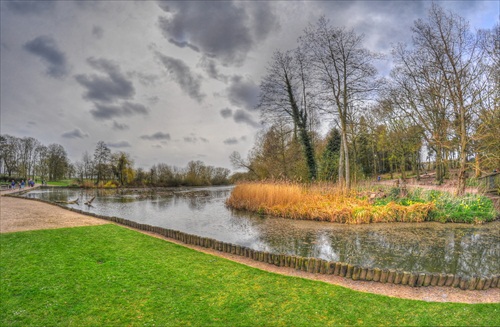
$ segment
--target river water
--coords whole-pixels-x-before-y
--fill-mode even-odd
[[[411,224],[405,223],[358,225],[345,225],[333,223],[284,219],[228,209],[224,204],[233,187],[210,187],[202,188],[164,189],[154,192],[111,190],[94,190],[51,188],[33,190],[23,196],[49,201],[67,201],[79,198],[79,204],[68,204],[69,207],[102,215],[119,217],[145,224],[167,228],[269,252],[319,258],[331,261],[345,262],[361,266],[434,273],[450,273],[466,277],[500,275],[500,221],[480,225],[428,223]],[[91,207],[83,204],[95,196]]]

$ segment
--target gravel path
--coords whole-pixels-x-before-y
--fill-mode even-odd
[[[140,231],[144,233],[206,253],[221,257],[263,270],[285,275],[311,279],[342,286],[355,290],[401,298],[437,302],[486,303],[500,303],[500,289],[491,289],[484,291],[463,291],[459,289],[447,287],[419,287],[415,288],[391,284],[384,284],[376,282],[356,281],[336,276],[307,273],[290,268],[278,267],[272,265],[254,261],[244,257],[223,253],[210,249],[194,246],[188,246],[182,243],[151,233]],[[50,204],[19,198],[0,196],[0,233],[79,226],[86,226],[106,224],[110,222],[73,212]],[[8,191],[3,191],[2,194],[11,193]]]

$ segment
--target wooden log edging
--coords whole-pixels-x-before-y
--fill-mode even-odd
[[[500,275],[463,277],[457,275],[420,272],[410,272],[391,269],[384,269],[360,266],[342,262],[327,261],[322,259],[283,254],[278,254],[260,251],[237,245],[161,227],[138,223],[124,218],[104,216],[77,209],[65,207],[65,205],[34,198],[26,198],[21,198],[50,204],[81,214],[105,220],[136,229],[153,233],[188,244],[212,249],[217,251],[236,255],[252,259],[252,260],[283,267],[291,268],[309,273],[331,275],[343,277],[358,281],[370,281],[415,287],[439,286],[459,288],[463,290],[486,290],[490,288],[500,288]],[[10,193],[2,196],[19,197]]]

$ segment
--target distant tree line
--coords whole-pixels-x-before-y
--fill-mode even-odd
[[[355,181],[386,173],[400,172],[403,178],[411,171],[418,177],[423,170],[436,169],[437,181],[441,184],[454,167],[457,172],[457,194],[463,194],[468,170],[475,169],[476,176],[500,167],[500,27],[496,26],[490,30],[473,31],[464,19],[433,4],[426,19],[417,19],[412,29],[412,42],[395,44],[392,51],[393,67],[388,78],[379,78],[374,61],[384,58],[379,54],[371,52],[363,46],[363,36],[344,28],[335,27],[324,17],[307,27],[299,38],[297,48],[285,51],[276,50],[269,63],[267,73],[261,81],[261,99],[259,108],[267,127],[258,137],[255,145],[246,158],[235,152],[230,158],[234,168],[245,168],[248,172],[239,174],[237,178],[254,179],[280,178],[309,181],[314,180],[334,181],[347,188]],[[331,121],[332,130],[324,137],[319,136],[320,122]]]
[[[98,142],[92,156],[87,150],[83,154],[81,160],[71,163],[63,146],[58,144],[44,145],[37,140],[31,137],[20,138],[8,135],[0,135],[0,170],[1,178],[5,181],[27,179],[51,181],[56,181],[66,179],[74,179],[78,184],[88,186],[201,186],[229,184],[229,169],[205,165],[202,161],[192,161],[188,163],[186,168],[180,168],[162,163],[153,165],[151,169],[147,170],[140,168],[135,169],[130,154],[121,151],[113,153],[103,141]]]

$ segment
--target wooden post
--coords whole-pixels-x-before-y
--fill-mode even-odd
[[[486,278],[485,283],[483,289],[484,290],[486,290],[490,288],[492,280],[492,278],[488,277],[490,278]]]
[[[404,273],[403,271],[403,274],[401,282],[402,285],[407,285],[409,281],[410,275],[411,275],[410,273],[405,271]]]
[[[302,264],[303,258],[301,257],[297,257],[296,260],[295,268],[298,270],[300,270],[302,266]]]
[[[460,285],[461,277],[456,275],[455,275],[453,279],[452,286],[453,287],[460,287]]]
[[[416,273],[410,273],[409,279],[408,281],[408,285],[412,287],[415,287],[418,277],[418,274]]]
[[[339,276],[340,276],[341,266],[342,268],[342,263],[340,262],[336,262],[335,264],[334,275]]]
[[[328,264],[326,260],[320,260],[320,268],[319,273],[322,274],[326,274],[326,273],[328,269]]]
[[[437,286],[439,278],[439,274],[434,273],[431,280],[431,286]]]
[[[460,283],[460,289],[465,290],[468,288],[469,284],[469,280],[465,278],[461,278]]]
[[[397,272],[393,269],[389,269],[388,277],[387,279],[387,283],[393,284],[395,279],[396,273]]]
[[[478,282],[475,288],[477,290],[483,290],[483,289],[485,285],[486,279],[484,277],[480,277],[482,278],[479,278]]]
[[[368,281],[372,281],[373,279],[374,273],[374,269],[372,268],[368,268],[367,270],[366,279],[364,280]]]
[[[439,274],[438,283],[437,285],[440,286],[444,286],[447,277],[446,274]]]
[[[430,285],[432,278],[432,274],[426,273],[425,276],[423,284],[424,287],[426,287]]]
[[[452,286],[453,281],[454,279],[454,275],[452,274],[447,274],[446,277],[445,286],[449,287]]]
[[[361,268],[360,277],[359,276],[360,280],[366,280],[367,272],[368,269],[364,267]]]
[[[336,264],[335,262],[329,262],[328,265],[328,272],[326,273],[330,274],[334,274],[335,270]]]
[[[307,272],[314,273],[315,271],[315,261],[317,261],[313,258],[309,258],[308,261]]]
[[[379,282],[386,283],[388,278],[388,275],[389,273],[387,269],[383,269],[382,271],[381,269],[381,274]]]
[[[491,288],[495,288],[500,287],[497,285],[500,284],[499,282],[498,284],[499,279],[499,276],[497,275],[493,276],[492,277],[492,281],[490,286]]]
[[[358,280],[360,279],[360,275],[361,269],[358,265],[354,266],[352,274],[352,279],[354,280]]]
[[[418,278],[416,282],[416,286],[420,287],[424,285],[423,284],[425,279],[426,274],[424,273],[419,273],[418,276]]]
[[[340,271],[339,276],[344,277],[346,276],[348,265],[347,263],[342,263],[340,269]]]
[[[396,274],[394,282],[394,284],[400,284],[402,280],[403,274],[403,272],[399,271],[397,271]]]
[[[373,281],[378,282],[380,281],[381,273],[381,269],[378,268],[374,268]]]
[[[296,258],[297,260],[296,256],[291,256],[290,259],[290,268],[295,268],[296,264]]]
[[[348,278],[352,278],[353,268],[354,270],[354,265],[350,264],[349,265],[348,263],[346,272],[345,277]]]
[[[475,275],[474,277],[470,278],[469,282],[469,286],[468,289],[470,290],[474,290],[476,287],[477,282],[478,284],[478,279]]]

